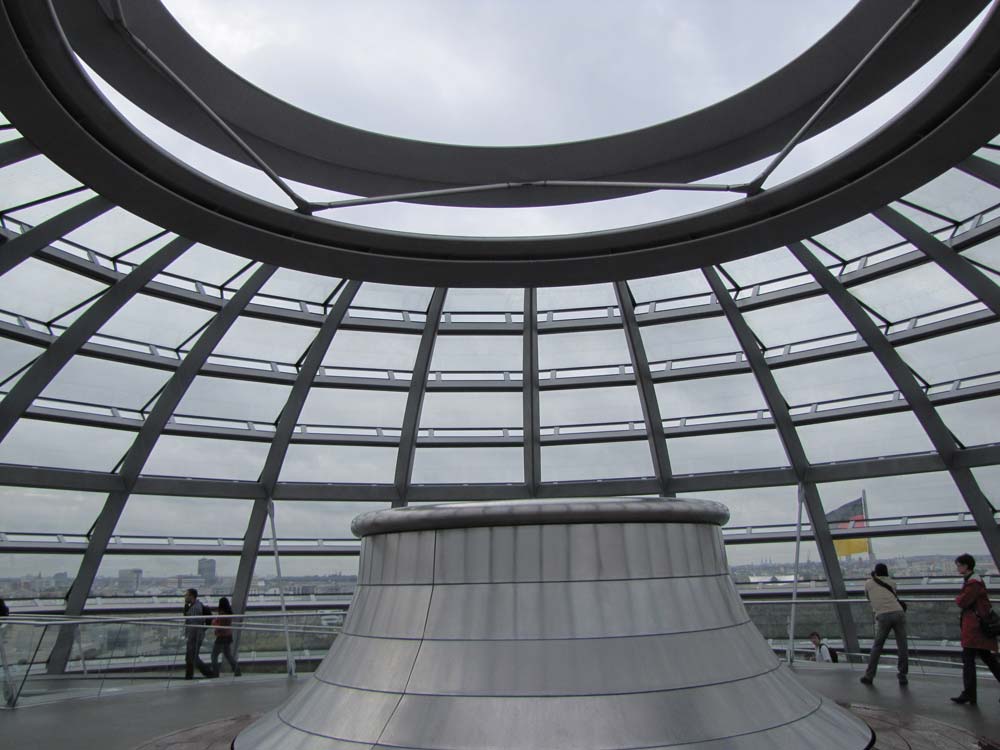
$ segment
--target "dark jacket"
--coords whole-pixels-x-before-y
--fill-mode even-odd
[[[996,652],[998,648],[996,639],[983,634],[980,627],[979,618],[986,615],[990,611],[991,606],[984,582],[978,574],[972,574],[966,579],[960,592],[956,599],[956,603],[961,609],[961,643],[962,647],[986,650]]]

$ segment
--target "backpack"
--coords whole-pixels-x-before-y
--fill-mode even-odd
[[[827,646],[832,663],[838,663],[839,659],[837,650],[827,644],[823,644]]]

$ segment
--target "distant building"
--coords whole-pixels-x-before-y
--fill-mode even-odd
[[[216,581],[216,560],[212,559],[202,558],[198,560],[198,576],[202,578],[207,585],[210,585]]]
[[[118,588],[121,592],[133,594],[137,591],[140,586],[143,572],[142,569],[133,568],[131,569],[121,569],[118,573]]]

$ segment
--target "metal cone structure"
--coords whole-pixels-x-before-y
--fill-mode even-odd
[[[363,539],[357,591],[341,633],[317,671],[289,701],[244,730],[234,742],[234,750],[345,750],[367,748],[421,748],[445,750],[663,748],[769,750],[776,748],[870,748],[875,735],[860,719],[804,688],[778,659],[746,614],[728,571],[720,527],[729,517],[725,506],[706,501],[613,499],[483,502],[402,508],[368,513],[356,518],[351,529]]]

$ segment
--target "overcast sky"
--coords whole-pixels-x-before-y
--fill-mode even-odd
[[[405,137],[486,145],[556,142],[611,134],[646,126],[695,110],[739,91],[794,59],[840,20],[854,3],[842,0],[803,3],[796,0],[641,1],[626,3],[563,0],[546,2],[384,2],[358,3],[168,0],[167,7],[199,42],[249,81],[301,107],[347,124]],[[395,203],[326,211],[324,218],[404,231],[479,236],[564,234],[640,224],[707,209],[739,198],[730,194],[662,191],[583,205],[503,209],[463,209]],[[973,25],[915,75],[849,120],[797,147],[765,185],[772,186],[818,165],[857,142],[894,116],[935,78],[978,24]],[[290,201],[256,170],[209,151],[155,121],[98,81],[111,100],[138,129],[197,169],[249,193],[287,206]],[[718,177],[735,182],[756,175],[766,161]],[[331,200],[347,196],[296,185],[309,198]]]

